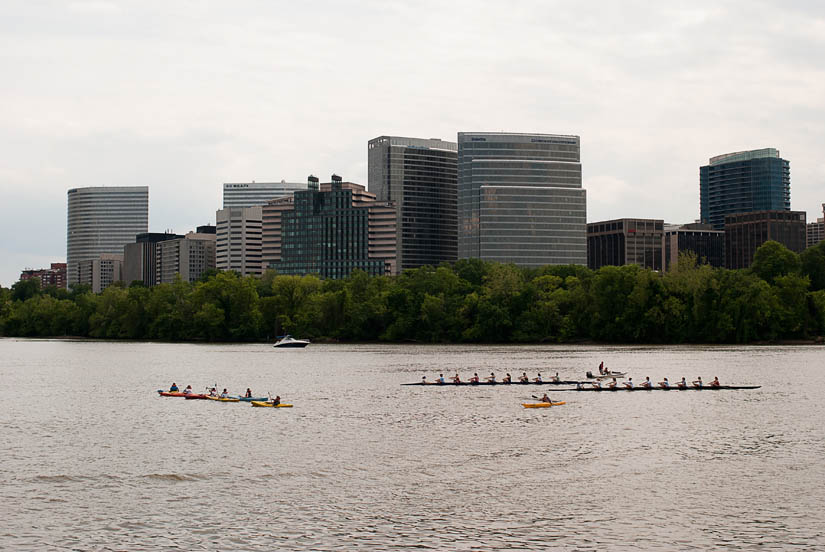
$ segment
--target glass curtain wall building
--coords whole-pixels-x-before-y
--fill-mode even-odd
[[[712,225],[715,230],[723,230],[725,225],[725,216],[733,214],[771,210],[790,210],[790,176],[789,161],[782,159],[777,149],[766,148],[757,150],[729,153],[710,158],[708,165],[700,167],[700,202],[701,222]]]
[[[137,235],[148,231],[148,197],[149,191],[147,185],[136,187],[97,187],[77,188],[68,190],[67,236],[67,281],[68,285],[78,282],[79,276],[78,269],[80,261],[99,259],[101,254],[123,255],[125,244],[134,243]]]
[[[551,264],[587,264],[586,193],[582,186],[579,137],[566,135],[459,132],[458,137],[458,210],[459,218],[458,241],[459,258],[474,258],[533,267]]]
[[[397,253],[397,265],[400,270],[428,265],[435,266],[445,261],[450,262],[457,260],[458,251],[457,240],[457,144],[436,139],[424,139],[389,136],[382,136],[368,141],[368,190],[375,194],[379,201],[394,201],[397,207],[396,241]]]
[[[294,183],[283,181],[275,183],[260,183],[256,182],[246,183],[225,183],[223,186],[223,208],[243,208],[255,206],[263,206],[269,201],[276,198],[290,195],[295,191],[307,189],[307,183]]]

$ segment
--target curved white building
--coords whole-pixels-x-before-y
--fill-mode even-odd
[[[137,186],[135,187],[98,187],[76,188],[68,190],[67,243],[67,281],[69,285],[78,281],[78,265],[80,261],[99,258],[101,254],[123,254],[125,244],[135,242],[136,234],[148,232],[148,186]]]

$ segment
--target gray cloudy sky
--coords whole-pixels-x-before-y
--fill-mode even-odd
[[[675,2],[463,1],[255,2],[94,1],[5,3],[0,25],[0,185],[3,191],[0,221],[0,285],[11,285],[24,267],[38,268],[66,258],[66,191],[73,187],[107,185],[150,185],[150,230],[184,232],[214,219],[224,181],[304,180],[310,172],[325,179],[333,172],[366,185],[367,140],[382,134],[455,139],[458,131],[546,132],[580,135],[589,221],[630,216],[690,222],[699,215],[698,167],[718,153],[774,146],[791,162],[792,209],[807,211],[809,221],[820,215],[825,192],[825,3],[816,0]]]

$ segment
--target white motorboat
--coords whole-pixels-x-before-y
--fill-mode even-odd
[[[296,339],[289,335],[285,335],[280,338],[273,346],[275,348],[301,348],[305,347],[310,344],[310,340],[300,339]]]
[[[606,372],[599,374],[595,374],[588,371],[586,375],[586,379],[596,379],[598,380],[614,378],[620,379],[625,377],[626,373],[617,371],[611,372]]]

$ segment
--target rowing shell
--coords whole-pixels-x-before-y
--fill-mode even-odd
[[[407,386],[420,386],[424,385],[429,386],[441,386],[445,387],[454,386],[473,386],[508,385],[573,385],[583,382],[575,381],[548,381],[536,382],[532,381],[526,382],[522,382],[516,381],[508,383],[500,381],[492,382],[483,381],[478,383],[463,381],[457,383],[451,382],[447,383],[427,382],[403,383],[400,385]]]
[[[567,403],[564,401],[555,402],[549,403],[545,402],[535,403],[522,403],[523,408],[544,408],[554,406],[559,406]]]
[[[709,390],[732,390],[755,389],[761,388],[761,386],[737,386],[721,385],[719,386],[688,387],[684,388],[673,386],[668,388],[656,387],[649,388],[641,387],[634,387],[629,389],[624,387],[619,387],[611,388],[607,387],[597,388],[563,389],[557,389],[553,391],[593,391],[597,392],[636,391],[651,391],[655,390],[670,391],[677,391],[694,390],[698,391]]]

